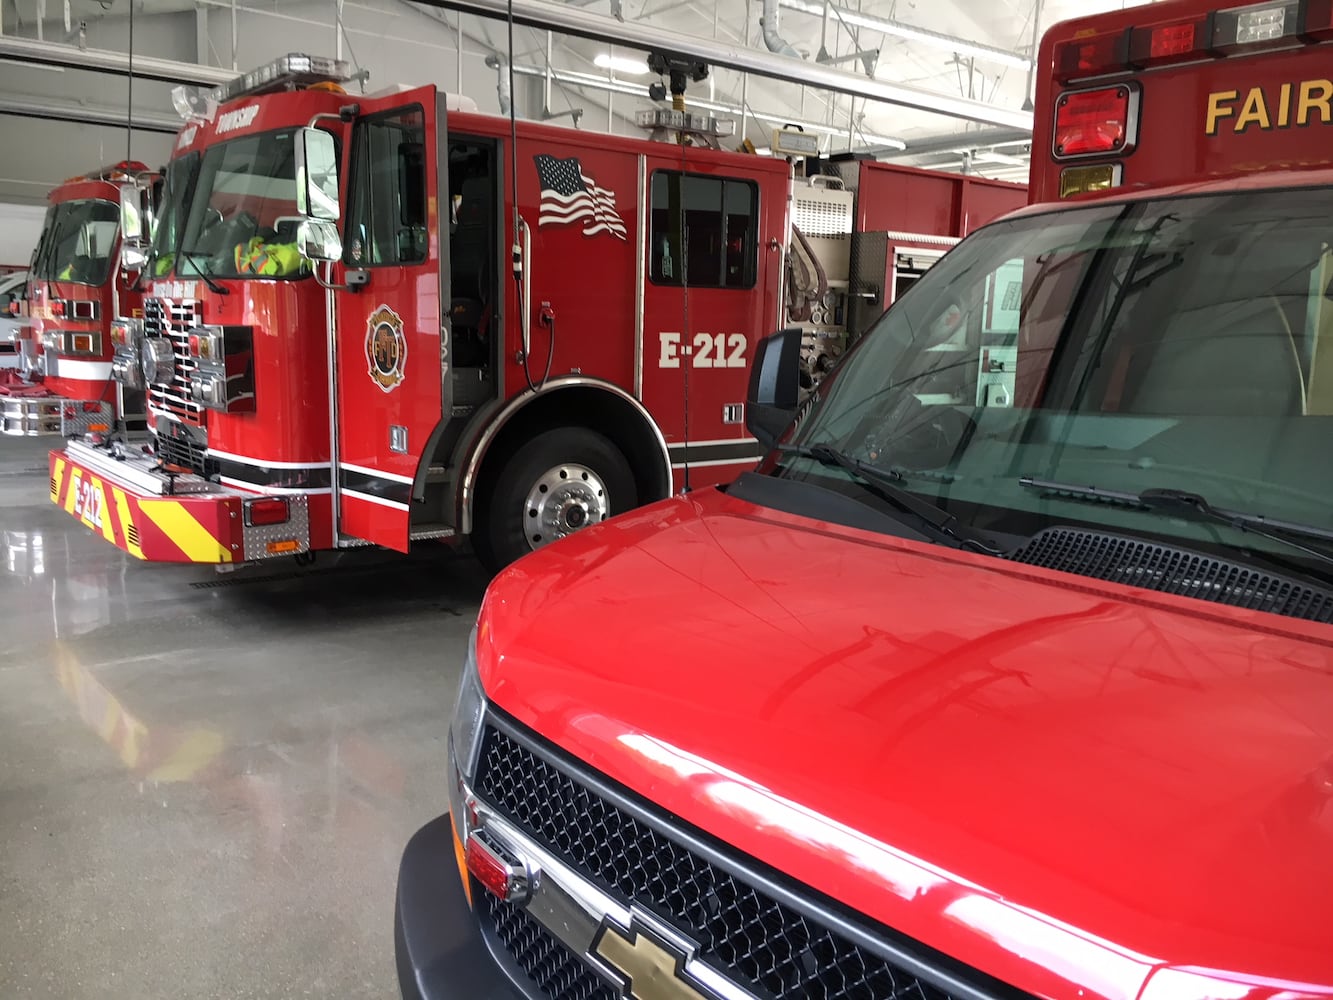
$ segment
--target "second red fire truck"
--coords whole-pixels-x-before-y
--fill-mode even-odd
[[[79,432],[90,429],[109,432],[115,420],[142,408],[112,377],[113,343],[110,330],[118,317],[139,315],[141,295],[136,275],[122,267],[122,190],[129,184],[137,191],[127,216],[144,231],[150,226],[154,175],[142,162],[123,161],[66,180],[49,193],[50,204],[29,272],[26,307],[28,323],[18,344],[22,378],[9,377],[0,388],[0,408],[4,433],[25,436]]]

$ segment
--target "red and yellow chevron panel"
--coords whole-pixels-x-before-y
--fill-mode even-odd
[[[141,561],[228,564],[241,556],[241,498],[231,495],[163,497],[142,495],[106,476],[90,472],[59,450],[49,454],[51,500],[89,529]]]

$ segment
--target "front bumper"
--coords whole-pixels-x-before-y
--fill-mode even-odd
[[[400,990],[404,1000],[523,1000],[523,995],[501,970],[482,936],[479,921],[466,901],[456,859],[452,821],[448,813],[427,824],[412,837],[405,850],[400,867],[395,912],[395,950]]]
[[[119,458],[106,451],[75,440],[49,454],[51,501],[107,541],[136,558],[152,562],[229,564],[310,551],[308,499],[302,494],[287,495],[289,517],[284,523],[247,527],[246,503],[259,497],[222,487],[196,476],[163,472],[154,458],[131,453]]]

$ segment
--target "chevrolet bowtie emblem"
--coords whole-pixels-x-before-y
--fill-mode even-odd
[[[628,932],[608,920],[599,931],[592,948],[593,955],[619,983],[619,996],[633,1000],[715,1000],[713,993],[687,977],[684,966],[689,957],[689,951],[671,942],[664,936],[648,930],[636,915]]]

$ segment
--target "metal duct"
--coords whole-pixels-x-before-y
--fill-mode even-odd
[[[51,102],[29,99],[0,98],[0,114],[83,124],[125,128],[127,116],[123,110],[114,108],[80,105],[70,102]],[[135,111],[130,125],[136,131],[175,135],[184,124],[177,116],[157,115]]]
[[[500,115],[508,115],[512,104],[512,94],[510,86],[509,65],[507,57],[498,53],[486,56],[485,65],[497,70],[497,82],[496,86]]]
[[[687,35],[673,35],[670,41],[672,53],[704,61],[715,67],[725,68],[942,115],[1031,132],[1033,113],[1001,107],[993,104],[874,79],[805,60],[794,60],[751,48]],[[661,28],[630,20],[623,23],[551,0],[512,0],[515,23],[531,27],[565,33],[612,44],[650,51],[662,48],[663,38]],[[509,0],[415,0],[421,5],[447,8],[493,19],[506,19]]]
[[[76,46],[16,37],[0,35],[0,57],[19,61],[128,76],[130,66],[128,54],[109,50],[81,49]],[[171,83],[180,83],[213,86],[230,81],[237,75],[232,71],[136,54],[132,64],[135,78]]]
[[[800,58],[800,54],[780,35],[780,20],[778,0],[762,0],[762,12],[760,23],[763,39],[767,47],[771,52],[790,57]]]

